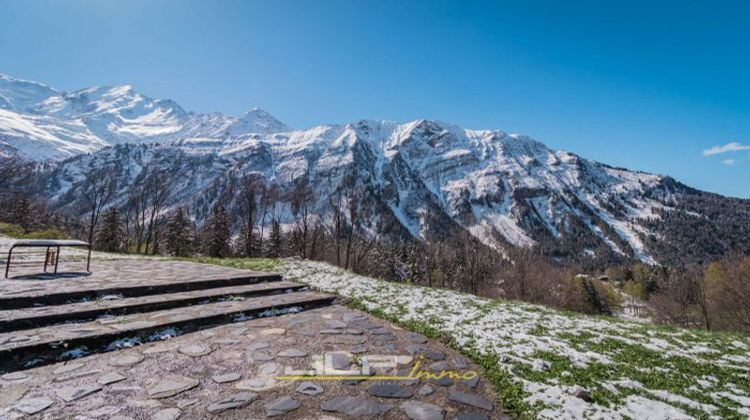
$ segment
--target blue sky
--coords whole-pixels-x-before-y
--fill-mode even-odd
[[[174,99],[189,110],[237,113],[258,105],[295,128],[372,118],[405,121],[420,118],[439,119],[470,128],[494,128],[531,135],[551,146],[617,166],[670,175],[691,186],[732,196],[750,197],[750,2],[738,1],[519,1],[515,2],[429,1],[137,1],[22,1],[0,0],[0,73],[43,82],[67,91],[97,84],[130,84],[149,96]]]

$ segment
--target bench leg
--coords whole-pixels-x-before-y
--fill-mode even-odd
[[[11,247],[8,254],[8,258],[6,262],[5,278],[8,278],[9,269],[12,256],[12,252],[13,248]]]
[[[57,249],[57,253],[55,257],[55,267],[54,274],[56,275],[58,271],[58,267],[60,251],[60,247],[58,245]]]
[[[50,248],[48,247],[47,246],[45,258],[44,267],[43,266],[44,273],[47,273],[47,266],[49,262],[50,256]]]

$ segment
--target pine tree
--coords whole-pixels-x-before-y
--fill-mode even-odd
[[[280,223],[277,219],[273,219],[271,232],[269,240],[270,242],[269,256],[272,257],[278,258],[282,256],[283,248],[283,241]]]
[[[193,228],[192,223],[186,211],[183,207],[179,207],[169,219],[166,228],[166,250],[171,255],[182,257],[186,257],[192,255],[193,243]]]
[[[103,218],[103,222],[97,232],[95,245],[97,249],[107,252],[121,252],[124,237],[124,233],[119,211],[115,208],[112,208],[104,212]]]
[[[229,256],[230,252],[230,229],[228,216],[226,210],[222,204],[215,205],[203,231],[203,241],[204,251],[208,256],[222,258]]]
[[[27,233],[33,230],[40,220],[35,220],[38,215],[33,209],[33,204],[28,195],[21,192],[16,192],[6,201],[0,203],[0,222],[4,222],[14,224],[19,226]]]

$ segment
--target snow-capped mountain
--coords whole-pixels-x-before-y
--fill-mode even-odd
[[[0,74],[0,147],[18,152],[24,157],[35,160],[60,160],[82,153],[93,152],[109,145],[124,143],[163,142],[186,137],[220,137],[250,133],[268,133],[290,129],[263,110],[255,108],[237,117],[229,117],[218,113],[210,114],[199,114],[187,112],[172,100],[154,99],[136,92],[131,86],[98,86],[71,92],[62,92],[40,83],[16,79]]]
[[[254,109],[238,117],[188,113],[172,101],[147,98],[128,87],[86,89],[65,94],[40,84],[5,78],[0,87],[0,141],[33,159],[66,159],[51,165],[45,177],[45,191],[62,208],[78,211],[84,173],[98,167],[117,178],[119,187],[115,205],[125,206],[129,192],[141,187],[156,168],[172,176],[170,205],[185,205],[196,219],[202,222],[217,199],[231,204],[243,175],[259,175],[281,190],[280,215],[289,222],[289,205],[283,203],[283,194],[303,182],[312,186],[315,199],[312,208],[324,221],[331,216],[331,197],[339,191],[346,195],[356,194],[362,228],[375,236],[422,241],[448,237],[456,230],[464,230],[500,252],[512,246],[536,246],[552,258],[570,261],[609,261],[633,258],[646,262],[707,259],[734,250],[750,252],[750,200],[731,199],[690,189],[668,177],[615,168],[562,151],[555,151],[529,137],[492,130],[471,130],[436,121],[419,120],[406,123],[366,120],[340,125],[325,125],[294,131],[263,110]]]

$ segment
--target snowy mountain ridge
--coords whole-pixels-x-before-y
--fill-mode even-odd
[[[0,74],[0,144],[32,160],[61,160],[82,153],[93,152],[107,146],[122,143],[165,142],[180,138],[201,136],[218,137],[248,133],[265,133],[290,130],[285,125],[263,110],[254,108],[237,117],[229,117],[219,113],[207,114],[198,114],[186,111],[172,100],[154,99],[136,92],[131,86],[97,86],[70,92],[62,92],[41,83],[17,79]]]
[[[422,119],[404,123],[374,120],[293,130],[263,110],[255,108],[238,117],[187,112],[173,101],[154,99],[141,95],[128,86],[91,88],[63,94],[45,85],[1,77],[0,86],[0,151],[10,148],[33,160],[57,160],[46,176],[45,193],[73,211],[79,208],[84,173],[92,168],[104,168],[118,179],[117,205],[124,205],[130,190],[144,183],[152,167],[174,176],[169,206],[186,205],[197,220],[202,222],[218,199],[231,204],[243,176],[260,176],[284,193],[303,182],[312,186],[315,198],[313,211],[325,220],[331,213],[329,198],[338,192],[358,195],[363,230],[383,238],[410,238],[419,241],[450,237],[451,231],[464,230],[499,252],[510,247],[535,245],[552,258],[564,260],[612,260],[637,259],[648,263],[681,258],[686,246],[695,248],[696,259],[750,247],[748,227],[740,221],[750,214],[750,201],[726,198],[690,189],[668,177],[615,168],[563,151],[554,151],[530,137],[493,130],[470,130],[446,123]],[[290,208],[279,208],[280,218],[290,221]],[[690,234],[701,231],[702,242],[696,244]]]

